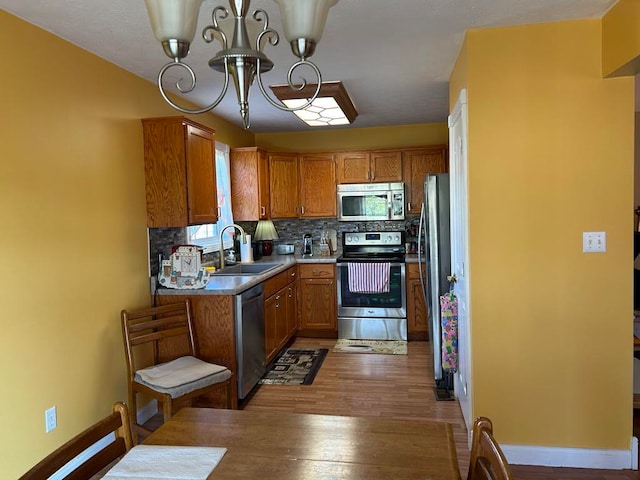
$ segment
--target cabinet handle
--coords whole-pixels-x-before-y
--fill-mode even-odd
[[[292,298],[292,289],[290,286],[288,290],[289,292],[288,297],[291,298]]]
[[[262,206],[261,207],[261,215],[262,217],[266,216],[266,207]]]
[[[221,207],[218,206],[217,209],[217,215],[219,218],[222,217]]]
[[[296,273],[294,272],[293,271],[290,275],[292,276],[290,277],[295,277]]]
[[[277,309],[279,307],[280,297],[278,294],[275,298],[275,305]]]
[[[407,205],[408,207],[408,211],[411,211],[411,202],[408,202]]]
[[[301,206],[301,214],[304,215],[304,206]]]
[[[370,173],[368,170],[366,173],[366,179],[369,180],[370,174]]]
[[[371,172],[371,180],[374,180],[375,178],[375,171]]]

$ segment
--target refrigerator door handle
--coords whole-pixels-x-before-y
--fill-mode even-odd
[[[426,261],[423,261],[422,256],[422,251],[423,229],[426,230],[425,222],[426,222],[424,201],[421,206],[421,211],[419,224],[417,249],[418,257],[419,273],[421,285],[423,296],[425,300],[425,305],[428,305],[428,302],[426,286],[426,270],[424,273],[422,266],[425,265],[426,267]],[[426,256],[426,244],[424,250]]]

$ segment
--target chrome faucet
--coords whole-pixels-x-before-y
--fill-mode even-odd
[[[242,238],[242,244],[246,244],[247,240],[246,239],[246,233],[242,227],[234,223],[224,226],[220,232],[219,244],[220,246],[220,271],[225,267],[224,260],[223,235],[227,228],[233,227],[239,230],[241,234]]]

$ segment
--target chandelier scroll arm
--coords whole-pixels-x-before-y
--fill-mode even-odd
[[[221,6],[214,7],[212,14],[212,24],[204,28],[202,32],[202,37],[205,43],[210,43],[217,39],[218,39],[224,51],[228,48],[228,40],[226,35],[219,24],[219,20],[225,20],[228,16],[228,9]],[[217,32],[218,36],[215,35]]]
[[[258,57],[257,62],[257,70],[256,81],[262,94],[271,105],[283,111],[292,112],[306,108],[312,104],[318,96],[322,85],[322,76],[320,70],[313,62],[303,59],[293,64],[288,71],[287,80],[290,87],[295,90],[300,90],[308,84],[305,79],[302,79],[302,83],[299,87],[292,83],[292,75],[295,69],[304,65],[308,66],[314,70],[317,80],[317,85],[314,94],[305,104],[298,107],[286,107],[283,103],[273,100],[267,92],[263,84],[260,72],[260,60]]]
[[[171,100],[167,94],[162,83],[163,75],[171,68],[176,66],[186,69],[190,76],[191,82],[189,87],[185,89],[180,86],[180,80],[176,84],[176,88],[182,93],[187,93],[193,90],[196,84],[196,78],[195,73],[189,65],[178,60],[173,62],[169,62],[160,69],[157,79],[157,84],[162,97],[168,104],[177,110],[189,114],[198,114],[208,112],[217,106],[222,100],[226,94],[229,84],[229,76],[230,76],[227,59],[224,63],[225,73],[224,85],[221,92],[217,98],[210,104],[200,109],[188,109],[180,106]]]

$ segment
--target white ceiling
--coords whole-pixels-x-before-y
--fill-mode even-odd
[[[330,11],[323,37],[315,53],[310,59],[318,65],[325,81],[341,80],[347,88],[359,113],[352,127],[366,127],[445,122],[448,114],[448,81],[466,29],[600,17],[618,0],[340,0]],[[0,7],[154,83],[159,69],[169,61],[152,34],[143,0],[5,0],[0,0]],[[218,96],[223,75],[208,69],[207,62],[219,49],[219,43],[205,44],[198,33],[186,61],[195,69],[198,81],[195,103],[205,105]],[[310,129],[291,113],[282,112],[269,105],[254,84],[250,97],[251,131],[255,133],[297,131]],[[264,78],[264,85],[285,83],[288,68],[296,60],[283,36],[277,46],[267,46],[265,52],[276,66]],[[241,126],[235,93],[231,84],[227,96],[213,113]],[[277,4],[268,0],[253,0],[250,11],[260,7],[269,13],[271,26],[282,34]],[[227,3],[222,0],[205,0],[200,13],[199,32],[211,22],[211,12],[214,6]]]

